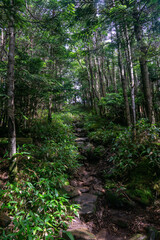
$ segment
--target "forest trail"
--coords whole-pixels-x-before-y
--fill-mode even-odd
[[[77,137],[76,141],[82,157],[82,165],[74,174],[70,179],[70,185],[65,187],[69,194],[72,202],[80,204],[81,208],[79,212],[79,217],[74,218],[67,231],[72,233],[75,239],[76,240],[125,240],[123,239],[132,240],[143,240],[147,239],[154,240],[159,240],[160,238],[156,236],[156,230],[152,227],[154,223],[158,223],[159,221],[156,206],[152,207],[144,208],[137,203],[133,203],[130,198],[128,201],[131,202],[131,206],[121,204],[118,199],[116,200],[111,197],[111,199],[107,196],[107,192],[105,188],[105,183],[103,175],[104,171],[105,170],[109,171],[110,166],[109,166],[108,162],[103,159],[95,160],[91,150],[96,146],[89,141],[83,128],[83,124],[78,121],[75,125],[75,136]],[[148,229],[150,238],[147,238],[146,229]],[[64,234],[64,239],[70,239]]]

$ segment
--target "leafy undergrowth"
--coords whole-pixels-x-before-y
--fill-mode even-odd
[[[107,146],[113,144],[113,141],[114,143],[116,137],[117,137],[124,127],[121,126],[112,122],[107,121],[106,118],[103,118],[99,116],[91,115],[93,114],[89,114],[85,116],[85,118],[84,129],[88,132],[88,136],[90,139],[92,141],[97,144],[102,144],[100,145]]]
[[[159,127],[154,125],[150,126],[146,119],[141,119],[137,124],[136,129],[137,131],[136,140],[133,139],[132,128],[125,128],[119,125],[117,125],[111,122],[110,123],[105,119],[91,115],[88,115],[85,119],[85,128],[91,141],[93,141],[96,145],[103,146],[110,149],[110,155],[107,160],[108,161],[109,169],[104,170],[104,176],[106,180],[106,189],[110,189],[114,192],[119,192],[125,195],[134,200],[139,202],[144,205],[150,204],[152,200],[156,197],[160,195],[160,185],[158,182],[160,174],[160,148],[159,141],[160,131]],[[98,151],[98,147],[94,148]]]
[[[12,224],[6,229],[1,229],[1,239],[32,239],[37,240],[46,239],[60,239],[59,234],[60,229],[66,229],[68,223],[78,211],[79,205],[69,203],[69,199],[67,195],[63,193],[62,189],[67,181],[68,174],[69,173],[79,166],[77,161],[79,154],[74,142],[74,136],[72,132],[71,122],[75,120],[73,114],[54,114],[51,124],[47,123],[47,120],[35,121],[30,131],[35,144],[30,144],[19,147],[19,154],[17,154],[18,162],[18,172],[16,182],[12,184],[8,183],[0,193],[1,203],[1,209],[6,212],[12,217]]]

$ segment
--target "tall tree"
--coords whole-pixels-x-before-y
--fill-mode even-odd
[[[8,87],[7,91],[8,99],[8,138],[9,144],[8,142],[9,153],[9,157],[12,159],[14,154],[16,153],[16,136],[15,117],[15,101],[14,97],[15,89],[14,68],[15,64],[15,28],[14,13],[15,15],[14,8],[14,4],[13,0],[11,0],[10,3],[10,10],[9,25],[8,30],[9,28],[9,43],[8,62]],[[13,159],[10,167],[10,171],[13,172],[13,167],[15,172],[16,170],[15,163],[16,159],[15,158]]]

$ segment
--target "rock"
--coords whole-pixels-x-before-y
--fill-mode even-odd
[[[79,204],[80,204],[81,208],[80,213],[79,211],[80,215],[86,215],[94,213],[96,206],[97,196],[93,194],[85,193],[81,194],[83,195],[78,196],[73,199],[74,201],[75,202]]]
[[[147,236],[145,235],[139,234],[134,235],[132,238],[128,239],[130,240],[147,240]]]
[[[11,221],[10,217],[9,217],[4,213],[0,213],[0,227],[3,227],[4,228],[8,226],[9,225]]]
[[[80,133],[84,132],[84,130],[82,128],[78,127],[75,129],[75,132]]]
[[[100,192],[105,193],[105,189],[100,185],[94,185],[93,187],[95,191],[99,191]]]
[[[84,146],[83,150],[86,152],[92,152],[95,148],[93,144],[89,143],[85,146]]]
[[[93,203],[84,203],[86,204],[81,204],[81,208],[79,212],[79,213],[81,216],[93,214],[95,212],[96,208],[95,204]]]
[[[69,232],[74,238],[74,240],[96,240],[96,236],[87,230],[82,228],[78,229],[74,229],[69,231],[64,231],[62,235],[63,239],[66,240],[71,240],[71,238],[69,238]]]
[[[88,203],[86,202],[90,203],[88,202],[95,203],[96,203],[97,199],[97,196],[92,194],[86,193],[85,193],[80,196],[74,198],[74,201],[79,204]]]
[[[88,230],[88,226],[77,217],[76,217],[71,221],[73,222],[69,223],[69,225],[67,231],[70,231],[74,229],[84,229]]]
[[[81,193],[79,189],[75,187],[68,185],[63,187],[64,189],[70,197],[71,198],[73,198],[80,195]]]
[[[96,180],[96,178],[92,176],[88,176],[86,179],[86,176],[82,178],[83,183],[84,181],[84,186],[88,186],[95,182]]]
[[[118,226],[122,228],[127,228],[128,226],[128,225],[127,221],[121,218],[116,217],[118,218],[114,217],[113,219],[113,223],[114,223]]]
[[[83,188],[79,188],[79,190],[81,193],[85,193],[89,192],[89,187],[81,187]]]
[[[78,186],[78,182],[75,180],[70,180],[70,182],[71,186],[76,187]]]
[[[101,229],[101,230],[97,235],[96,234],[97,240],[107,240],[108,239],[107,236],[108,238],[108,233],[106,229]]]
[[[77,142],[77,144],[79,148],[83,148],[84,142],[80,141],[82,142],[78,141],[80,142]]]
[[[84,142],[88,141],[88,138],[86,137],[79,137],[74,140],[77,142]]]

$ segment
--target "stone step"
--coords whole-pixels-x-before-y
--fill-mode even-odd
[[[87,142],[88,140],[88,138],[86,137],[79,137],[74,140],[77,142]]]
[[[78,204],[80,204],[81,210],[80,208],[79,214],[82,215],[89,215],[94,213],[96,208],[97,196],[93,194],[88,193],[85,193],[81,194],[81,195],[74,198],[73,199],[74,202]]]
[[[69,236],[69,232],[74,238],[74,240],[97,240],[96,236],[92,233],[85,229],[81,228],[79,229],[75,229],[68,231],[64,231],[62,235],[63,239],[66,240],[70,240],[71,238]]]
[[[75,128],[75,133],[82,133],[83,132],[84,134],[84,129],[82,128]]]

